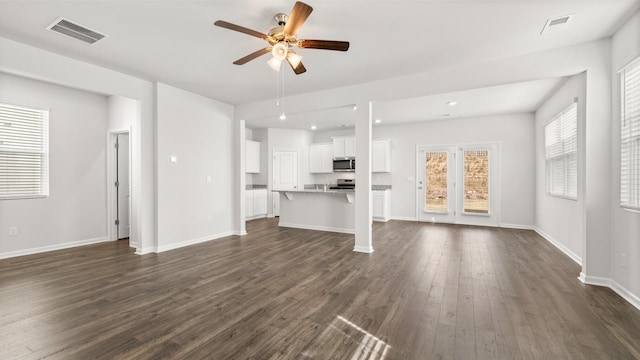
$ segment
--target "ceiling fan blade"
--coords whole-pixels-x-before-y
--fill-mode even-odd
[[[316,40],[300,40],[297,44],[299,48],[321,49],[328,50],[343,51],[347,51],[349,48],[349,42],[345,41]]]
[[[218,20],[214,22],[214,25],[231,30],[236,31],[243,33],[263,39],[267,39],[267,35],[251,29],[237,25],[222,20]]]
[[[254,59],[267,53],[271,51],[271,47],[266,47],[268,48],[261,49],[252,53],[233,62],[233,64],[238,65],[242,65]]]
[[[306,72],[306,69],[301,61],[296,68],[294,67],[290,60],[287,57],[287,61],[292,69],[296,75],[299,75],[305,72]]]
[[[310,6],[297,0],[291,12],[284,28],[284,33],[290,35],[296,35],[298,31],[303,24],[309,16],[314,9]]]

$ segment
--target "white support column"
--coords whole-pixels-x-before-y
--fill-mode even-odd
[[[245,204],[246,179],[245,172],[245,132],[245,120],[239,120],[235,125],[235,132],[236,146],[235,171],[237,179],[236,183],[237,187],[234,192],[235,214],[235,231],[236,235],[246,235]]]
[[[355,206],[355,244],[354,251],[358,252],[371,253],[374,251],[372,244],[372,203],[371,153],[372,131],[372,102],[363,103],[357,103],[355,128],[356,142],[356,173]]]

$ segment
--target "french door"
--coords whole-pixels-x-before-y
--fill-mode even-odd
[[[418,219],[422,221],[495,226],[499,223],[498,162],[497,144],[484,144],[482,145],[447,146],[419,146],[417,160],[418,178],[417,176]]]

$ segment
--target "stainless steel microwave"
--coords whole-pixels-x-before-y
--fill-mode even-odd
[[[351,158],[349,159],[334,159],[333,162],[333,171],[336,172],[354,172],[355,170],[355,159]]]

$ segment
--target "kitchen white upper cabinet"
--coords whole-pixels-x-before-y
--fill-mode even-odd
[[[390,190],[373,190],[372,193],[372,217],[374,221],[380,221],[385,222],[389,220],[391,211]]]
[[[372,172],[391,172],[391,141],[387,139],[383,139],[379,140],[372,140]]]
[[[249,140],[245,140],[245,173],[260,173],[260,142],[253,141]]]
[[[333,173],[333,143],[327,143],[325,144],[313,144],[309,146],[309,165],[310,173]]]
[[[333,138],[333,158],[355,157],[356,146],[355,145],[355,137],[337,137]]]

